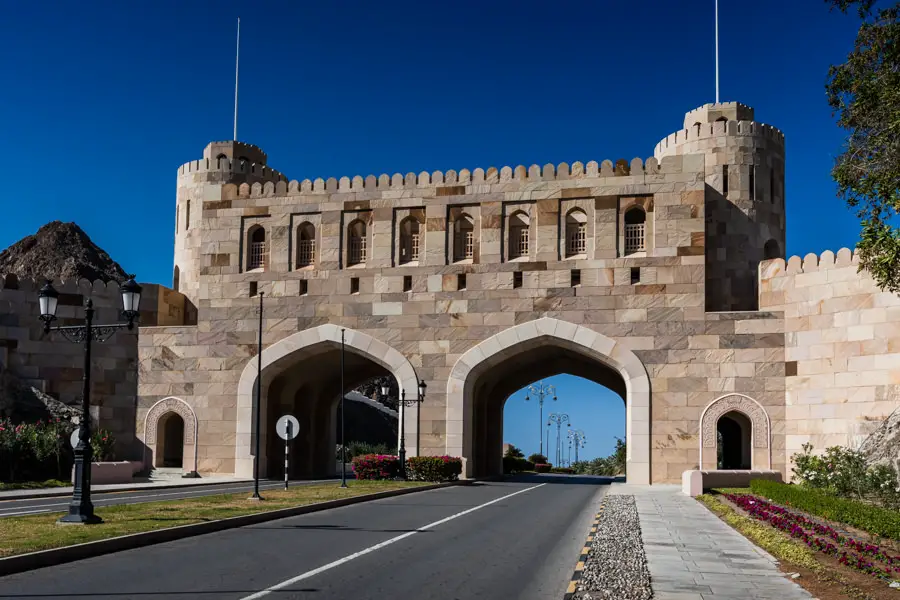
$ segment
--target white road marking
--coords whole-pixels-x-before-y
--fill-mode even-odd
[[[518,491],[463,511],[385,541],[312,570],[243,598],[240,600],[255,600],[266,596],[274,592],[344,564],[362,556],[373,552],[418,533],[423,532],[435,527],[514,496],[537,488],[547,484],[543,483],[535,486]]]
[[[128,504],[128,502],[118,502],[118,500],[134,500],[179,495],[185,498],[208,495],[216,495],[220,493],[233,493],[252,490],[252,486],[248,489],[245,485],[237,488],[223,488],[212,490],[190,490],[178,492],[174,492],[106,499],[102,497],[91,498],[95,506],[110,506],[118,504]],[[69,506],[69,502],[58,503],[41,505],[41,510],[20,510],[16,508],[0,508],[0,518],[47,512],[61,512],[50,507],[62,507]],[[276,484],[261,484],[260,489],[274,489],[283,487],[283,483]]]

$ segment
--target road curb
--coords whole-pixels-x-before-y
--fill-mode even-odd
[[[356,504],[379,499],[467,484],[465,480],[375,493],[240,516],[206,522],[126,535],[69,546],[0,558],[0,577],[117,552],[250,525]]]
[[[248,480],[239,480],[231,482],[202,482],[186,484],[170,484],[124,488],[100,490],[92,487],[92,494],[120,493],[176,489],[200,486],[233,485],[254,483],[252,478]],[[12,496],[5,496],[0,493],[0,501],[12,501],[62,497],[71,497],[74,492],[70,489],[65,491],[59,490],[46,489],[43,491],[37,490],[33,493],[24,494]]]
[[[577,585],[581,578],[589,555],[591,545],[594,540],[605,505],[605,497],[604,497],[592,522],[590,530],[585,543],[579,556],[573,575],[563,599],[564,600],[572,600],[577,590]]]

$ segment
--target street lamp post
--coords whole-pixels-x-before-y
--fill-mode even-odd
[[[99,325],[93,323],[94,311],[92,299],[88,298],[85,305],[85,325],[51,327],[51,323],[56,319],[59,295],[48,279],[39,292],[40,318],[44,324],[44,334],[52,331],[59,332],[69,341],[75,343],[84,343],[84,358],[82,404],[82,413],[79,425],[78,442],[74,449],[74,466],[75,472],[73,496],[69,506],[69,512],[57,521],[62,524],[92,524],[101,523],[102,519],[94,513],[91,497],[91,463],[93,451],[90,441],[91,433],[90,417],[91,351],[92,341],[104,342],[111,338],[118,329],[125,328],[132,330],[139,315],[139,307],[142,288],[135,281],[133,275],[119,287],[123,302],[123,313],[126,323]]]
[[[583,430],[571,430],[568,432],[570,451],[570,459],[571,457],[571,449],[573,445],[575,449],[575,462],[579,462],[579,447],[584,447],[586,437]]]
[[[525,401],[530,401],[532,393],[538,398],[539,408],[539,430],[540,454],[543,455],[544,446],[542,433],[540,429],[543,423],[543,411],[544,397],[552,395],[553,402],[557,401],[556,390],[554,386],[550,384],[545,386],[542,379],[536,387],[534,384],[528,386]],[[549,441],[548,443],[548,451],[549,449]]]
[[[422,380],[418,383],[417,396],[415,399],[406,400],[405,389],[400,389],[400,396],[398,404],[399,409],[398,414],[400,422],[400,446],[398,451],[401,471],[401,478],[407,480],[406,461],[405,436],[405,412],[404,407],[409,406],[423,402],[427,388],[426,383]],[[384,383],[381,387],[382,397],[386,399],[390,396],[390,386]]]
[[[255,417],[255,446],[254,469],[254,490],[252,496],[248,499],[256,501],[262,500],[259,491],[259,484],[261,437],[261,405],[263,401],[261,394],[261,380],[262,348],[263,324],[263,304],[264,292],[260,291],[259,294],[257,356],[256,396]]]
[[[551,413],[548,418],[548,427],[550,423],[556,423],[557,429],[556,456],[555,464],[559,465],[561,458],[561,452],[560,435],[561,425],[568,422],[569,418],[568,414],[562,413]]]

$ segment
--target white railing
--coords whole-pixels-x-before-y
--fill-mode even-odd
[[[628,254],[644,251],[645,249],[645,223],[639,223],[637,224],[625,224],[625,253]]]
[[[266,242],[251,242],[249,251],[248,268],[251,270],[255,269],[264,268],[266,261]]]

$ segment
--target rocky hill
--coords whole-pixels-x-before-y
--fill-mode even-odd
[[[88,235],[76,224],[53,221],[43,226],[34,234],[26,237],[0,252],[0,274],[14,274],[21,278],[31,278],[40,280],[45,278],[69,280],[83,278],[90,280],[121,281],[127,277],[122,267],[92,241]]]

